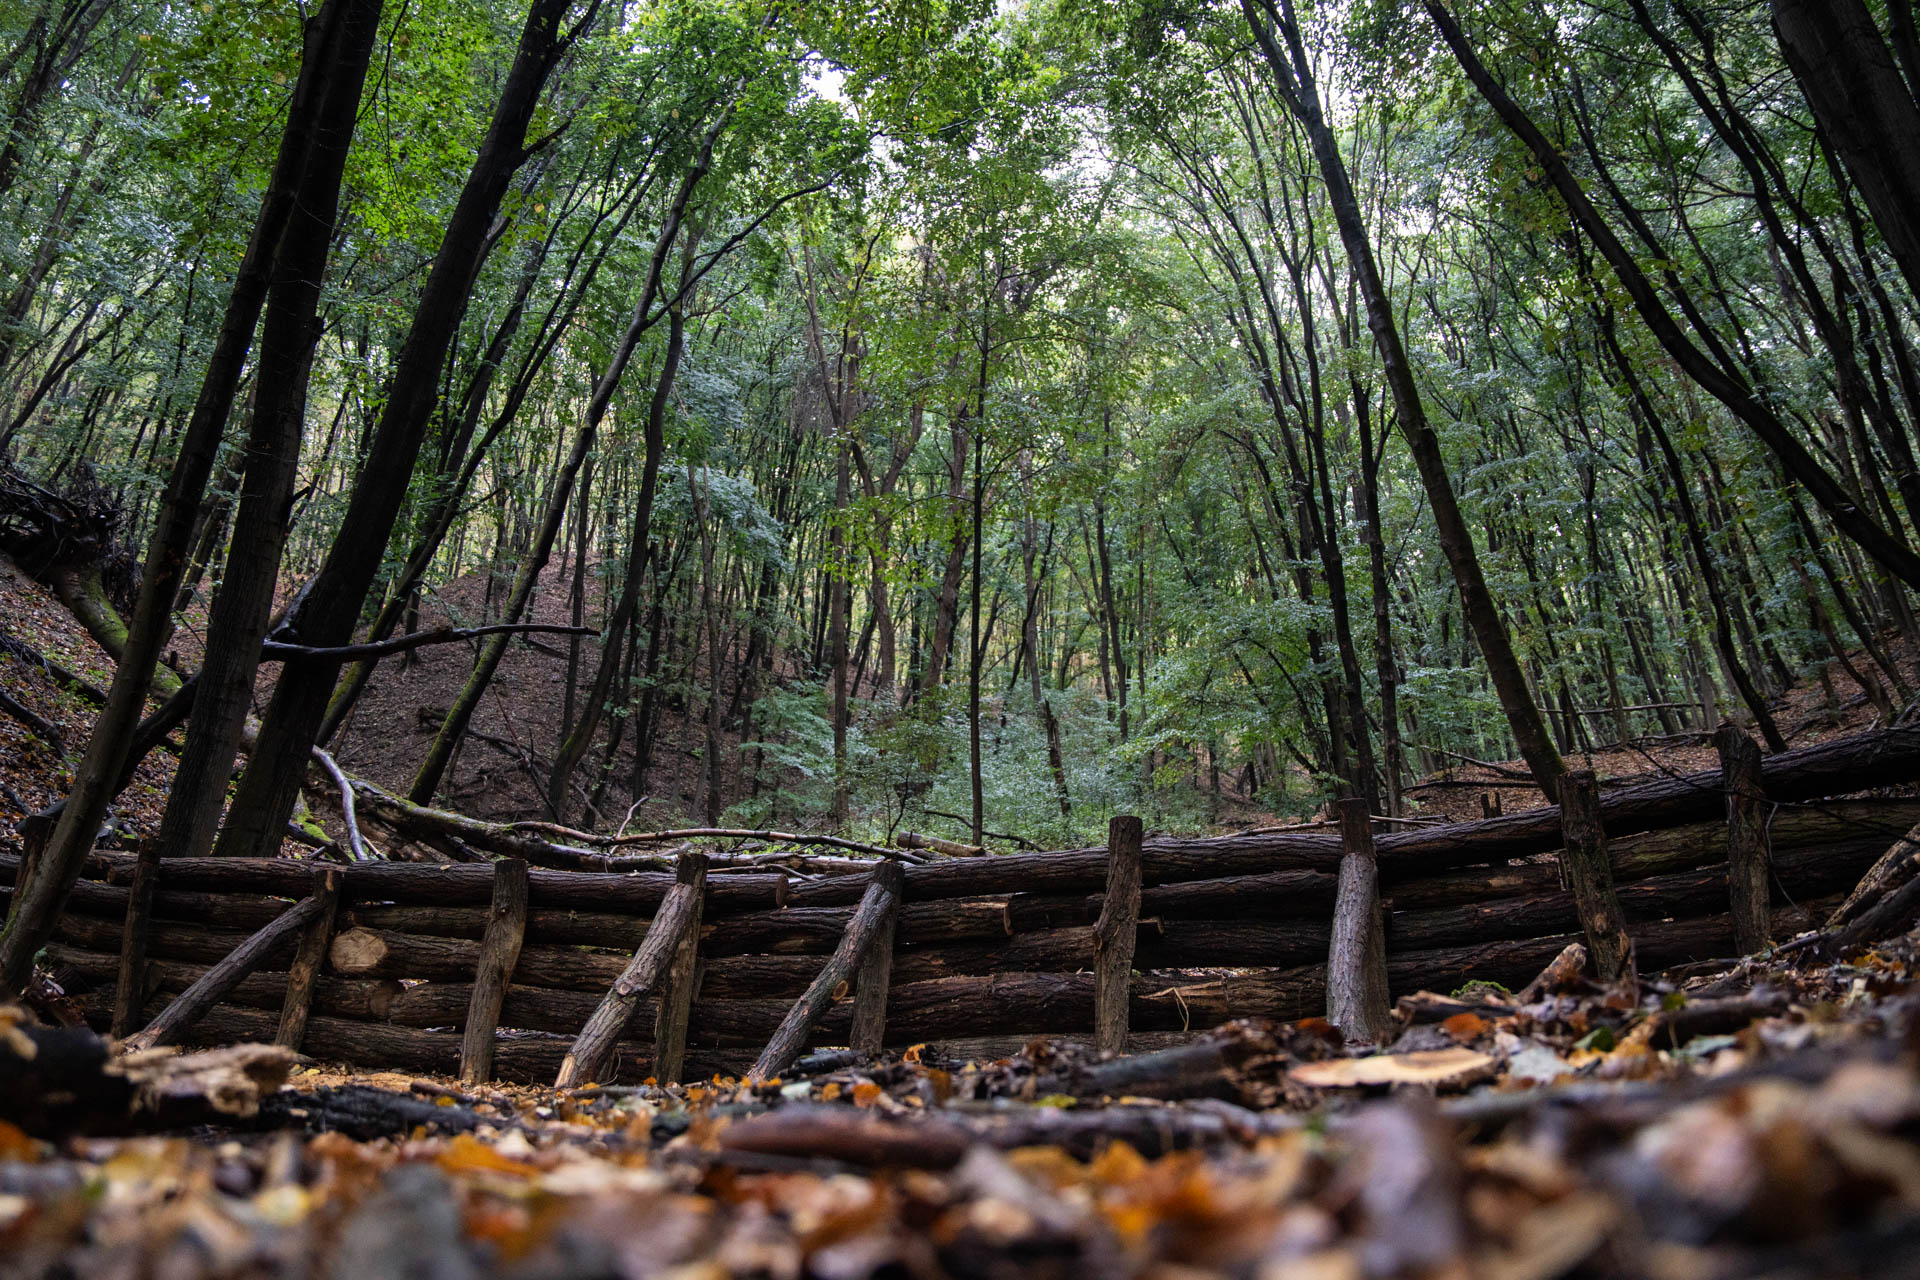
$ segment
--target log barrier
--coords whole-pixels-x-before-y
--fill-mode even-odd
[[[525,1081],[582,1083],[782,1071],[806,1048],[935,1045],[947,1054],[1009,1052],[1039,1034],[1157,1048],[1236,1017],[1298,1018],[1326,1012],[1326,962],[1342,853],[1338,835],[1280,832],[1201,839],[1146,838],[1134,869],[1103,848],[957,859],[792,880],[783,870],[712,868],[692,853],[676,872],[594,873],[499,865],[360,864],[317,871],[299,860],[162,859],[157,879],[130,854],[94,854],[58,925],[47,956],[101,1029],[121,1015],[175,1043],[281,1040],[322,1061]],[[1894,840],[1920,823],[1920,799],[1823,799],[1825,791],[1904,783],[1920,775],[1920,734],[1896,729],[1776,755],[1739,781],[1730,863],[1729,786],[1719,770],[1600,791],[1606,865],[1641,970],[1736,953],[1737,939],[1787,937],[1818,924]],[[1582,917],[1553,857],[1561,840],[1558,808],[1375,837],[1389,991],[1453,990],[1474,979],[1518,986],[1583,934]],[[144,981],[119,999],[128,919],[141,925]],[[0,909],[10,899],[20,859],[0,854]],[[1763,856],[1771,898],[1762,920],[1752,865]],[[1755,850],[1754,803],[1777,804]],[[1129,898],[1105,909],[1110,882]]]

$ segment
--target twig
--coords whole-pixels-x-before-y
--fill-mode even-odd
[[[4,690],[0,690],[0,711],[16,720],[53,749],[56,755],[64,758],[66,754],[63,738],[55,726],[10,696]]]
[[[816,844],[839,848],[902,861],[918,863],[927,860],[910,852],[833,836],[759,829],[693,828],[610,836],[582,831],[555,823],[536,821],[524,821],[506,824],[505,830],[511,833],[539,833],[557,836],[584,844],[610,847],[704,838],[721,839],[752,839],[784,844]]]
[[[374,659],[430,645],[453,642],[504,633],[545,633],[596,636],[600,633],[594,628],[554,624],[521,623],[517,624],[496,624],[472,628],[443,627],[369,643],[328,647],[306,646],[268,639],[262,643],[262,661],[355,660]]]

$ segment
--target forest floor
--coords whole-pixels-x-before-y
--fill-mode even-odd
[[[1100,1063],[1045,1040],[998,1062],[940,1061],[925,1047],[871,1063],[823,1054],[762,1087],[720,1077],[684,1087],[477,1087],[384,1072],[350,1075],[286,1056],[268,1060],[248,1091],[187,1126],[142,1111],[92,1112],[84,1129],[52,1121],[30,1086],[0,1089],[0,1277],[600,1278],[1139,1277],[1143,1279],[1650,1276],[1668,1279],[1920,1275],[1920,937],[1904,936],[1821,963],[1804,950],[1598,987],[1577,976],[1583,956],[1564,957],[1527,990],[1402,1000],[1400,1037],[1387,1055],[1345,1056],[1327,1024],[1228,1023],[1131,1087],[1143,1096],[1103,1088]],[[20,1012],[0,1008],[0,1063],[34,1037]],[[183,1078],[200,1067],[191,1054],[165,1064]],[[69,1075],[61,1089],[89,1097],[89,1081]]]

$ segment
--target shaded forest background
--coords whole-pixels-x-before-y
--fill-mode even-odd
[[[1165,830],[1315,813],[1340,792],[1393,819],[1458,809],[1415,781],[1461,761],[1512,761],[1550,796],[1563,755],[1692,744],[1732,715],[1769,742],[1909,708],[1919,520],[1920,66],[1908,4],[1545,0],[877,5],[332,0],[313,6],[45,0],[0,6],[0,450],[7,462],[0,542],[122,661],[93,744],[66,744],[74,786],[50,860],[91,841],[133,751],[172,731],[180,761],[158,830],[169,854],[277,847],[318,744],[422,803],[597,829],[703,823],[1074,845],[1126,810]],[[533,622],[595,634],[494,634],[354,665],[337,648],[433,628]]]

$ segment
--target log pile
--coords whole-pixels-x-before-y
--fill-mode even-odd
[[[1145,839],[1132,866],[1110,861],[1107,848],[938,861],[794,881],[782,870],[684,862],[677,872],[559,872],[509,860],[493,865],[364,864],[335,869],[323,880],[294,860],[162,859],[143,923],[144,981],[123,1003],[150,1040],[197,1044],[273,1039],[319,1060],[544,1082],[563,1070],[571,1082],[746,1071],[775,1076],[809,1046],[1012,1043],[1037,1035],[1092,1037],[1113,1048],[1155,1035],[1177,1038],[1238,1018],[1292,1019],[1326,1012],[1326,962],[1342,844],[1333,834],[1280,832],[1203,840]],[[1785,938],[1817,925],[1889,846],[1920,821],[1920,800],[1851,800],[1780,806],[1765,827],[1772,916],[1761,922],[1751,868],[1730,879],[1728,810],[1720,772],[1600,791],[1607,870],[1641,970],[1736,953],[1736,938]],[[1473,979],[1519,985],[1583,935],[1576,893],[1562,887],[1557,809],[1375,837],[1390,992],[1450,991]],[[71,898],[47,959],[86,994],[89,1016],[105,1029],[117,998],[136,859],[100,854]],[[1773,803],[1910,776],[1920,765],[1920,734],[1893,731],[1775,756],[1763,763],[1760,789]],[[1745,782],[1735,840],[1750,843],[1752,786]],[[10,896],[19,860],[0,856],[0,903]],[[1106,909],[1108,884],[1121,884],[1128,900]]]

